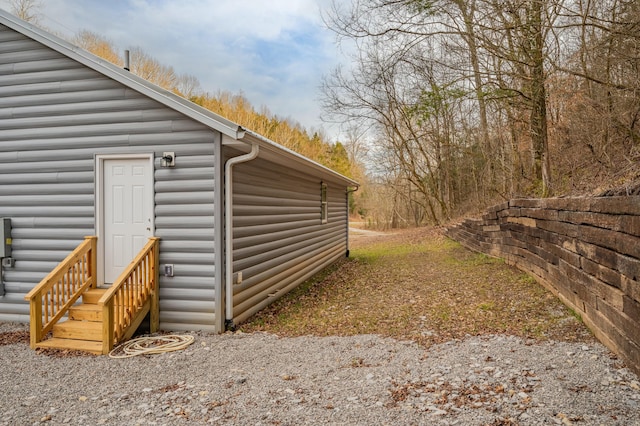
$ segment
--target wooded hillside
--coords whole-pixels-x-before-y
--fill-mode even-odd
[[[336,1],[324,17],[341,42],[355,46],[351,68],[338,69],[324,81],[324,106],[330,118],[369,129],[372,145],[368,162],[378,167],[372,177],[375,187],[387,194],[383,198],[370,194],[376,201],[368,206],[382,225],[404,226],[439,223],[515,196],[540,196],[599,193],[611,188],[621,188],[617,192],[634,191],[640,172],[640,3],[635,0],[362,0],[348,3]]]

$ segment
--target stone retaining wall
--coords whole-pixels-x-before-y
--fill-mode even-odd
[[[621,356],[634,371],[640,374],[640,196],[624,197],[525,199],[516,199],[488,209],[481,219],[469,219],[447,230],[447,235],[471,249],[498,257],[530,274],[555,294],[568,306],[581,315],[584,322],[604,344]]]

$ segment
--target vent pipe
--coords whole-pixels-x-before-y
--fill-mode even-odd
[[[124,53],[124,69],[128,71],[130,71],[130,52],[129,50],[125,50]]]

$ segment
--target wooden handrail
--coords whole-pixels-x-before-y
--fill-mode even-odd
[[[147,312],[151,312],[151,331],[155,332],[158,328],[158,314],[159,310],[158,303],[158,282],[159,238],[152,237],[135,258],[100,299],[97,304],[102,306],[103,318],[103,332],[102,338],[104,355],[113,349],[114,344],[131,337]]]
[[[64,316],[68,310],[78,299],[84,291],[91,287],[96,287],[96,266],[97,236],[89,236],[71,253],[35,287],[25,296],[25,300],[30,302],[30,344],[33,349],[52,328],[54,324]]]

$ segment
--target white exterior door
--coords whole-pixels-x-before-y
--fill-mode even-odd
[[[133,158],[131,159],[105,159],[102,168],[102,213],[103,233],[102,237],[104,261],[104,284],[111,284],[120,275],[146,243],[148,238],[153,236],[153,167],[148,158]]]

